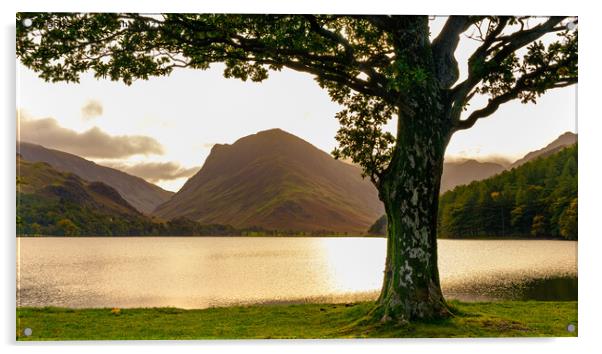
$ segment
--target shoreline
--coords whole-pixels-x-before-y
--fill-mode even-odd
[[[319,236],[301,235],[214,235],[175,235],[171,236],[155,235],[128,235],[118,236],[96,235],[66,236],[62,235],[16,235],[16,239],[23,238],[33,239],[42,238],[365,238],[386,239],[386,236],[378,235],[323,235]],[[560,241],[578,242],[578,240],[570,240],[562,238],[546,237],[530,238],[528,237],[510,236],[508,237],[495,237],[497,238],[481,237],[449,238],[438,238],[438,240],[455,240],[462,241],[466,240],[499,241]]]
[[[187,310],[173,307],[153,308],[117,308],[81,309],[50,307],[17,307],[16,312],[16,341],[97,340],[177,340],[212,339],[270,339],[277,338],[300,339],[345,338],[418,338],[441,337],[577,337],[577,301],[557,302],[534,301],[461,302],[452,300],[448,302],[455,316],[442,320],[413,322],[404,326],[382,325],[364,321],[366,314],[373,308],[373,302],[306,304],[271,304],[247,306],[219,307]],[[24,328],[32,328],[32,336],[24,336]],[[567,331],[567,325],[575,325],[575,332]]]

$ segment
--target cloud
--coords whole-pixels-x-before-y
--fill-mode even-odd
[[[92,158],[123,158],[135,155],[164,154],[163,146],[155,139],[148,136],[131,135],[111,136],[96,126],[82,133],[60,126],[57,120],[52,118],[30,119],[22,115],[19,124],[20,140],[34,143],[82,156]]]
[[[103,108],[102,104],[98,101],[94,100],[89,100],[81,109],[81,117],[85,120],[89,120],[94,118],[103,114]]]
[[[175,162],[145,162],[131,165],[120,163],[102,163],[108,166],[142,178],[152,183],[155,183],[159,181],[173,180],[179,178],[190,177],[199,171],[200,167],[186,168]]]

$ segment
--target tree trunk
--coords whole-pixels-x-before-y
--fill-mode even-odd
[[[379,195],[384,204],[388,221],[387,234],[387,253],[383,287],[374,313],[381,322],[390,322],[405,323],[412,320],[447,317],[449,313],[441,290],[437,262],[437,220],[440,183],[445,148],[449,139],[449,130],[442,123],[444,119],[416,119],[409,121],[405,121],[398,134],[397,145],[387,172],[379,183]]]
[[[396,22],[400,29],[393,34],[396,44],[396,61],[410,74],[397,76],[394,87],[399,89],[397,134],[388,167],[378,176],[377,185],[380,199],[384,204],[388,222],[387,233],[387,251],[383,287],[372,317],[383,322],[391,322],[402,324],[414,320],[446,317],[450,314],[441,291],[437,262],[437,220],[440,184],[445,149],[452,133],[450,116],[451,108],[447,90],[443,89],[437,77],[429,36],[428,17],[402,17]]]

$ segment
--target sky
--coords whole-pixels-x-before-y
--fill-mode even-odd
[[[271,72],[269,79],[261,83],[244,82],[223,77],[223,64],[215,64],[207,71],[184,69],[176,70],[169,76],[136,81],[129,87],[122,83],[94,79],[91,74],[82,75],[80,84],[48,83],[37,77],[35,73],[17,62],[17,93],[18,139],[73,153],[107,166],[114,167],[139,176],[168,190],[177,191],[201,166],[215,143],[232,143],[244,136],[268,129],[280,128],[306,140],[324,151],[331,152],[336,145],[335,135],[339,125],[334,116],[342,108],[331,101],[326,92],[320,88],[310,75],[285,69],[280,72]],[[513,161],[530,151],[541,148],[566,131],[576,132],[576,86],[549,91],[534,104],[522,104],[516,101],[505,104],[492,116],[479,120],[474,128],[454,134],[447,150],[448,158],[473,158],[481,160],[501,157]],[[455,54],[459,63],[464,63],[479,43],[465,37]],[[445,21],[437,17],[431,24],[432,34],[436,35]],[[480,99],[471,104],[477,107],[487,101]],[[461,80],[466,74],[466,68],[461,66]],[[394,132],[395,125],[393,121],[387,128]]]

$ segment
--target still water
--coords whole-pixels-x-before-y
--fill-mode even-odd
[[[341,302],[376,299],[382,282],[386,247],[385,238],[262,238],[227,237],[88,238],[17,238],[17,306],[107,307],[149,307],[170,306],[184,308],[201,308],[239,304],[316,301]],[[447,297],[465,300],[524,299],[553,300],[577,300],[577,243],[565,241],[531,241],[439,240],[439,267],[443,290]]]

